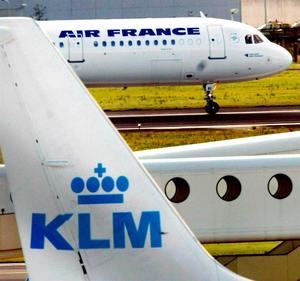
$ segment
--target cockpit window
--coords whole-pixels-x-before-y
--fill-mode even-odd
[[[250,34],[249,34],[245,36],[245,40],[246,44],[252,44],[253,43],[252,39],[252,35]]]
[[[260,36],[256,34],[254,35],[253,36],[255,44],[258,44],[263,42],[263,41],[260,37]]]

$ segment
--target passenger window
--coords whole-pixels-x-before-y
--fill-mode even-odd
[[[252,44],[253,43],[252,39],[252,35],[249,34],[245,36],[245,40],[246,44]]]
[[[146,40],[145,43],[146,46],[149,46],[150,45],[150,41],[148,40]]]
[[[60,48],[63,48],[64,47],[64,43],[62,42],[60,42],[59,45]]]
[[[189,184],[184,178],[176,177],[177,178],[172,178],[172,179],[168,181],[165,187],[165,194],[170,201],[174,203],[181,203],[185,201],[189,196],[190,192],[190,188]]]
[[[157,46],[158,44],[158,40],[154,40],[154,45]]]
[[[172,45],[175,45],[176,43],[175,39],[172,39],[171,42]]]
[[[256,35],[253,35],[254,40],[255,44],[258,44],[263,42],[263,40],[259,37],[261,36],[254,34]]]
[[[163,45],[167,45],[167,40],[164,39],[162,42]]]
[[[115,41],[111,41],[111,46],[114,47],[115,47]]]
[[[99,45],[97,41],[94,41],[94,47],[98,47],[98,45]]]
[[[242,190],[242,186],[239,180],[235,177],[231,175],[227,175],[227,176],[221,178],[217,184],[217,186],[216,188],[218,196],[225,201],[229,202],[232,201],[236,200],[240,195]]]
[[[139,46],[141,46],[141,41],[139,39],[137,42],[138,47]]]
[[[120,41],[119,43],[122,48],[124,45],[124,41]]]
[[[107,46],[107,42],[105,41],[103,41],[102,44],[103,47],[106,47]]]
[[[128,45],[131,46],[133,45],[133,43],[130,39],[130,41],[128,41]]]

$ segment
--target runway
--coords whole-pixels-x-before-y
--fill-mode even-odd
[[[300,106],[287,106],[283,107],[259,107],[237,108],[224,108],[217,114],[213,116],[208,115],[201,109],[158,110],[134,111],[112,112],[106,112],[112,123],[116,126],[118,130],[123,131],[152,130],[166,130],[201,129],[226,129],[254,127],[296,127],[300,126]]]

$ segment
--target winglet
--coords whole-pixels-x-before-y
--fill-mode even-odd
[[[202,18],[206,18],[206,16],[201,10],[200,12],[200,17]]]

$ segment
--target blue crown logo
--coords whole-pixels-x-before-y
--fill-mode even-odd
[[[106,169],[100,162],[97,167],[94,169],[94,173],[99,177],[92,177],[88,178],[86,182],[80,177],[76,177],[72,180],[71,184],[71,188],[74,193],[78,194],[78,204],[81,205],[106,204],[120,204],[124,203],[124,195],[123,193],[127,191],[129,187],[129,182],[126,176],[119,176],[115,181],[112,177],[108,176],[102,177],[106,173]],[[85,190],[85,186],[90,193],[95,193],[99,191],[101,187],[105,194],[80,194]],[[122,193],[114,194],[110,194],[115,188]]]

